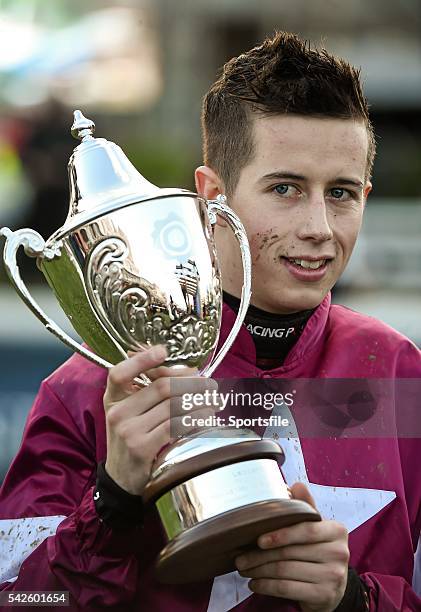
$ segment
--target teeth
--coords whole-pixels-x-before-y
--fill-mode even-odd
[[[304,268],[309,269],[317,269],[324,265],[326,261],[327,260],[309,261],[308,261],[300,259],[294,259],[292,260],[295,264],[299,265]]]

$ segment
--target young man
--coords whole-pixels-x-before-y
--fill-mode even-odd
[[[28,420],[21,448],[1,491],[2,567],[2,590],[70,590],[74,610],[113,609],[202,612],[294,610],[329,612],[336,610],[392,612],[421,609],[421,601],[411,587],[413,555],[420,531],[421,481],[412,471],[420,452],[417,439],[380,438],[281,440],[287,459],[282,471],[295,496],[318,506],[324,520],[316,524],[303,523],[262,536],[255,550],[236,559],[239,571],[204,583],[179,586],[157,585],[152,562],[164,543],[156,517],[146,516],[143,528],[139,525],[141,497],[155,455],[169,438],[170,370],[160,367],[166,353],[160,346],[121,362],[107,374],[76,355],[44,382]],[[245,325],[215,376],[265,379],[288,378],[421,378],[421,353],[409,340],[376,320],[330,304],[330,291],[348,262],[361,225],[375,151],[374,138],[357,72],[343,61],[311,49],[292,35],[280,34],[229,62],[205,98],[203,117],[205,165],[196,170],[197,191],[209,199],[223,193],[246,227],[253,257],[253,299]],[[226,300],[221,335],[225,339],[235,317],[242,277],[236,245],[228,227],[220,221],[215,232]],[[132,380],[140,371],[148,371],[155,381],[146,389],[134,390]],[[277,437],[269,428],[264,435]],[[281,329],[286,333],[267,333]]]

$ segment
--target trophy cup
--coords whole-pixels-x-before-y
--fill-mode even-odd
[[[70,206],[66,222],[46,242],[34,229],[0,230],[6,238],[4,260],[7,273],[18,294],[49,331],[74,350],[100,366],[107,368],[127,357],[127,352],[143,350],[159,343],[167,346],[166,366],[186,365],[197,367],[202,375],[209,376],[222,361],[240,329],[250,301],[251,261],[247,238],[241,222],[224,202],[224,196],[209,202],[195,193],[181,189],[161,189],[148,182],[134,167],[116,144],[93,136],[95,125],[76,110],[71,134],[80,140],[69,161]],[[157,575],[162,582],[177,583],[200,580],[233,570],[235,556],[254,545],[260,534],[305,520],[320,520],[319,514],[305,502],[292,499],[279,468],[285,457],[276,441],[262,439],[249,429],[232,432],[221,427],[221,431],[197,431],[179,439],[158,454],[143,496],[146,504],[156,506],[168,541],[157,561]],[[235,233],[240,247],[244,272],[244,282],[238,316],[225,342],[216,355],[222,311],[222,288],[212,228],[220,214]],[[20,246],[36,260],[66,315],[87,347],[76,342],[55,324],[34,300],[22,279],[15,260]],[[149,379],[143,374],[138,381],[139,386],[150,384]]]

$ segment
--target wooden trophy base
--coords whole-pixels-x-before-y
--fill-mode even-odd
[[[157,577],[160,582],[171,584],[187,583],[206,580],[225,573],[235,570],[235,558],[243,552],[257,547],[257,540],[260,535],[281,528],[305,521],[321,521],[319,513],[304,501],[292,499],[272,500],[253,503],[227,512],[202,522],[179,534],[167,544],[160,554],[156,564]]]

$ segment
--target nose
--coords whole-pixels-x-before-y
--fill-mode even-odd
[[[329,220],[327,212],[326,203],[323,196],[321,196],[308,201],[303,209],[297,232],[298,237],[303,240],[311,240],[315,242],[324,242],[333,239],[333,232]]]

